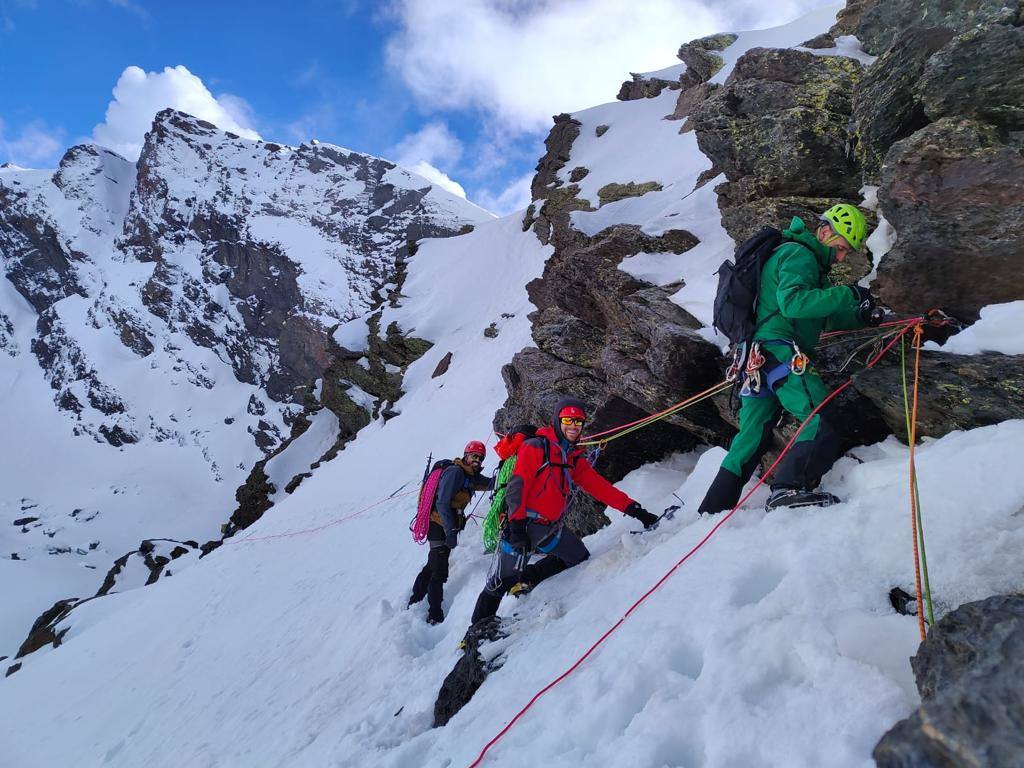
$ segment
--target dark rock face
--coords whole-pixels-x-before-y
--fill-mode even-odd
[[[874,55],[881,55],[895,41],[899,34],[912,27],[946,27],[962,32],[982,23],[1019,13],[1019,0],[877,0],[869,3],[857,26],[856,35],[867,52]]]
[[[992,24],[967,31],[929,59],[917,89],[929,117],[934,120],[953,115],[971,115],[1009,131],[1024,130],[1024,27],[1007,24]]]
[[[691,111],[690,120],[696,132],[699,147],[730,181],[716,188],[725,228],[736,241],[744,239],[736,228],[738,220],[750,221],[748,211],[732,217],[729,210],[770,198],[827,198],[855,200],[861,183],[849,151],[848,125],[852,112],[851,95],[861,76],[861,64],[845,57],[819,57],[803,51],[756,48],[741,56],[725,85],[712,93]],[[753,229],[772,222],[758,220]],[[756,207],[768,207],[771,203],[759,202]]]
[[[501,667],[503,659],[501,655],[489,661],[484,660],[479,651],[480,645],[507,637],[509,633],[502,628],[500,620],[496,618],[476,625],[466,633],[463,654],[443,683],[435,703],[433,727],[443,727],[468,703],[484,681],[489,673]]]
[[[631,80],[623,82],[619,92],[616,97],[619,101],[625,101],[657,97],[665,88],[676,89],[680,87],[679,82],[653,77],[645,77],[641,74],[631,73]]]
[[[75,293],[83,294],[71,265],[74,255],[65,251],[57,233],[49,223],[26,212],[16,202],[26,197],[5,186],[0,186],[0,250],[6,257],[6,276],[38,313],[44,311],[57,301]]]
[[[879,768],[930,768],[937,765],[952,768],[1019,768],[1024,754],[1024,596],[1005,595],[965,604],[938,621],[911,661],[923,703],[916,713],[894,726],[876,746],[873,755]]]
[[[875,288],[879,296],[894,310],[912,312],[938,307],[963,320],[975,320],[983,306],[1024,298],[1024,151],[1003,142],[996,128],[968,119],[944,118],[891,147],[883,167],[879,198],[884,215],[900,234],[896,244],[881,261]]]
[[[696,332],[701,325],[668,298],[672,291],[638,281],[617,268],[623,258],[636,253],[683,252],[697,244],[696,238],[680,229],[655,238],[643,234],[637,227],[623,225],[606,230],[591,238],[572,231],[560,231],[555,239],[563,244],[548,261],[542,277],[526,286],[537,311],[531,315],[534,339],[539,347],[522,350],[502,371],[510,395],[495,419],[495,428],[501,432],[518,423],[547,424],[557,397],[571,393],[590,405],[589,431],[644,417],[678,401],[680,393],[700,391],[720,379],[720,352]],[[629,436],[613,443],[601,457],[598,470],[614,481],[644,463],[674,451],[691,449],[701,439],[711,439],[724,425],[711,405],[702,405],[645,430],[642,439]],[[588,535],[607,522],[596,504],[581,496],[566,521],[580,535]]]
[[[55,627],[57,623],[67,616],[75,606],[81,602],[78,598],[57,601],[53,606],[42,614],[33,624],[28,636],[19,648],[15,658],[22,658],[48,645],[55,647],[59,646],[67,630],[57,631]]]
[[[580,133],[581,123],[565,113],[554,117],[554,126],[545,141],[547,151],[538,163],[531,187],[532,200],[544,200],[534,217],[529,212],[523,229],[531,227],[541,242],[547,245],[558,233],[568,231],[568,215],[575,210],[592,210],[590,203],[577,198],[579,187],[574,183],[564,187],[557,174],[570,159],[572,144]],[[603,135],[602,126],[598,126],[598,136]]]
[[[725,49],[737,40],[737,36],[732,34],[719,34],[698,39],[682,45],[677,53],[677,57],[686,64],[687,68],[680,78],[680,82],[684,90],[708,81],[719,72],[724,64],[722,57],[717,52]]]
[[[1008,356],[991,353],[975,357],[923,351],[920,363],[921,388],[919,392],[918,417],[918,435],[937,438],[956,430],[965,430],[997,423],[1010,419],[1024,419],[1024,356]],[[898,351],[884,363],[857,376],[853,385],[878,407],[890,430],[906,443],[907,439]]]
[[[857,89],[853,106],[858,141],[857,150],[865,181],[876,183],[885,154],[893,143],[907,137],[927,124],[928,119],[917,91],[927,60],[954,37],[954,31],[947,29],[915,29],[902,33],[896,42],[865,74]]]

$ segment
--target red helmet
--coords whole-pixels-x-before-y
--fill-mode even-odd
[[[486,456],[486,449],[483,443],[477,440],[472,440],[466,444],[463,455],[474,454],[482,456]]]
[[[586,419],[586,415],[583,409],[577,406],[571,405],[561,409],[558,414],[559,418],[564,417],[582,419]]]

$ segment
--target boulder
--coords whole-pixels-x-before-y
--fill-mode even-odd
[[[915,91],[932,121],[948,116],[971,115],[1009,131],[1024,131],[1024,27],[1005,24],[992,24],[965,32],[929,59]]]
[[[856,35],[866,52],[877,56],[885,52],[901,33],[913,27],[947,27],[962,33],[977,25],[999,19],[1019,17],[1020,9],[1019,0],[881,0],[867,1],[870,7],[863,11],[856,29]]]
[[[997,128],[964,118],[943,118],[893,146],[885,158],[879,195],[882,213],[899,234],[896,244],[881,261],[873,288],[884,302],[896,311],[911,313],[937,308],[966,321],[974,321],[984,305],[1024,299],[1024,150],[1002,142]]]
[[[1024,356],[1009,356],[992,353],[968,356],[933,352],[922,352],[920,363],[920,376],[917,431],[919,436],[937,438],[957,430],[966,430],[998,423],[1010,419],[1024,419]],[[856,377],[854,387],[880,411],[890,430],[902,440],[907,442],[899,353],[897,349],[884,362]]]
[[[716,53],[725,49],[737,40],[737,36],[733,34],[717,34],[698,39],[682,45],[677,53],[677,57],[686,64],[686,71],[680,76],[680,83],[684,90],[708,81],[721,70],[724,62],[721,56]]]
[[[872,752],[879,768],[981,768],[1020,768],[1024,751],[1024,595],[1002,595],[963,605],[944,617],[933,627],[911,661],[922,700],[921,708],[887,732]]]
[[[747,176],[757,180],[745,196],[751,199],[768,190],[771,196],[799,195],[855,197],[860,184],[847,150],[847,126],[852,112],[851,93],[862,72],[860,63],[845,57],[819,57],[805,51],[755,48],[740,58],[725,85],[706,98],[691,114],[700,149],[733,183]]]
[[[636,73],[631,73],[631,80],[623,82],[616,97],[619,101],[625,101],[657,97],[665,88],[674,89],[679,89],[680,85],[678,81],[671,81],[655,77],[651,77]]]
[[[929,123],[917,87],[929,57],[952,39],[955,33],[949,29],[915,29],[900,34],[898,45],[894,45],[869,68],[857,87],[853,103],[853,113],[857,137],[857,153],[861,164],[865,182],[877,184],[881,166],[886,153],[894,142],[909,136]]]
[[[501,654],[486,661],[480,653],[480,645],[508,638],[508,631],[502,628],[501,620],[496,617],[490,620],[483,620],[469,629],[463,642],[463,654],[443,682],[434,706],[433,728],[443,727],[468,703],[484,681],[489,673],[501,667],[504,658]]]

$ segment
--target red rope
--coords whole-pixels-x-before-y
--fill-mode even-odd
[[[288,538],[301,535],[319,532],[356,517],[390,500],[403,498],[420,492],[418,488],[413,490],[387,497],[371,504],[355,512],[333,520],[325,524],[312,528],[278,534],[262,536],[250,536],[240,539],[228,539],[232,543],[241,543]]]
[[[906,325],[919,324],[925,317],[914,317],[914,318],[885,322],[878,325],[867,328],[833,331],[821,334],[820,339],[824,339],[854,333],[861,333],[865,331],[869,331],[873,328],[881,328],[896,327],[902,325]]]
[[[623,624],[629,616],[672,576],[678,568],[703,547],[708,540],[720,529],[766,480],[789,450],[808,423],[827,404],[854,382],[852,377],[826,397],[809,415],[800,425],[779,456],[748,493],[688,552],[681,558],[649,589],[629,607],[622,617],[590,646],[584,654],[565,671],[535,694],[525,706],[506,724],[502,730],[485,745],[475,760],[470,764],[469,768],[477,768],[482,762],[487,753],[532,707],[542,696],[569,676]],[[920,325],[920,319],[913,319],[867,364],[866,368],[871,368],[913,327]]]

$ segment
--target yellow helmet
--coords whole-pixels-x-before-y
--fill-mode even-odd
[[[867,236],[867,223],[865,217],[856,206],[845,203],[840,203],[830,208],[821,216],[822,220],[830,224],[836,232],[844,238],[854,250],[860,250]]]

